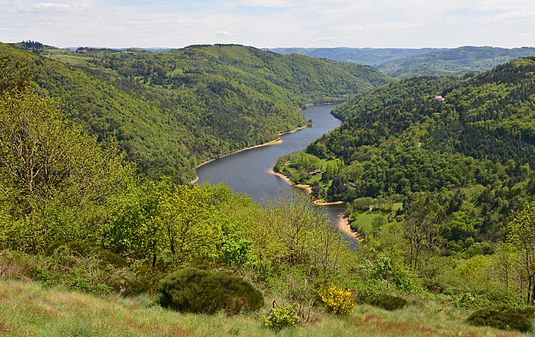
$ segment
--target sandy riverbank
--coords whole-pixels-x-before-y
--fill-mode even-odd
[[[338,226],[341,232],[353,238],[359,242],[361,238],[358,233],[352,230],[349,224],[348,216],[340,214],[338,218]]]
[[[292,134],[299,131],[309,127],[309,126],[306,125],[304,126],[299,127],[287,132],[281,133],[278,134],[279,137],[290,134]]]
[[[305,190],[310,196],[312,193],[312,186],[307,184],[294,184],[292,180],[288,177],[281,173],[277,172],[275,172],[273,167],[267,170],[267,172],[271,174],[276,176],[281,179],[286,183],[291,186]],[[313,204],[320,206],[323,206],[342,205],[346,203],[343,201],[335,201],[329,202],[322,200],[317,199],[313,201]]]

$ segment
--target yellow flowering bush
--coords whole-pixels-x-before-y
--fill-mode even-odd
[[[354,307],[354,303],[351,290],[346,289],[339,287],[335,285],[330,285],[325,287],[320,290],[319,295],[321,300],[329,311],[336,315],[346,315],[350,313]]]

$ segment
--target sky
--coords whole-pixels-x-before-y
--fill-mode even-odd
[[[535,46],[535,0],[306,0],[129,0],[51,0],[0,0],[0,41],[9,42],[32,40],[59,47],[182,47],[193,44],[236,43],[264,48],[275,47],[386,47],[402,48],[480,46],[484,45],[506,47]]]

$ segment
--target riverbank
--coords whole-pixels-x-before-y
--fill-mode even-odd
[[[278,134],[276,139],[260,144],[244,148],[230,152],[219,157],[204,161],[194,168],[197,169],[214,161],[220,159],[239,153],[259,148],[273,145],[280,144],[283,142],[281,138],[282,136],[294,133],[309,127],[305,125],[306,126],[301,126],[294,129],[290,131],[281,133]],[[198,176],[194,181],[198,181]]]
[[[348,216],[344,214],[340,214],[338,218],[338,227],[341,232],[350,237],[353,238],[358,241],[361,241],[362,237],[357,232],[353,231],[351,227],[350,226]]]
[[[216,160],[224,158],[232,155],[251,150],[259,148],[273,145],[282,143],[282,140],[279,134],[279,137],[271,141],[264,143],[244,148],[225,154],[217,158],[214,158],[203,162],[195,167],[195,169],[197,169]],[[291,131],[294,132],[296,131]]]
[[[284,175],[284,174],[277,172],[274,171],[274,167],[271,168],[267,170],[268,173],[276,176],[282,180],[289,185],[299,189],[305,190],[309,195],[312,195],[312,186],[307,184],[295,184],[289,177]],[[346,203],[343,201],[335,201],[329,202],[319,199],[315,199],[312,203],[318,206],[325,206],[342,205]]]
[[[280,144],[283,142],[280,136],[286,134],[286,133],[282,134],[279,134],[279,137],[271,141],[265,143],[252,146],[237,150],[221,156],[218,158],[214,158],[203,162],[195,167],[196,170],[203,166],[215,161],[232,155],[251,150],[259,148],[273,145]],[[197,183],[199,179],[198,175],[195,179],[190,182],[192,185]],[[305,127],[299,127],[287,133],[291,133],[296,132]]]
[[[340,231],[346,235],[358,241],[362,240],[361,239],[360,235],[356,232],[352,230],[349,224],[349,220],[347,214],[340,214],[337,220],[337,224]],[[288,177],[281,173],[274,171],[273,167],[269,169],[268,168],[267,172],[279,178],[289,185],[297,188],[305,190],[310,196],[312,193],[312,186],[305,184],[294,184],[292,180]],[[343,201],[338,201],[328,202],[321,200],[317,199],[312,201],[313,204],[319,206],[325,206],[342,205],[346,203]]]

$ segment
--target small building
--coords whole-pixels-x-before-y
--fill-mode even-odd
[[[310,176],[314,176],[320,174],[321,174],[324,172],[318,169],[317,169],[315,170],[314,170],[310,172],[309,173]]]
[[[443,96],[439,95],[438,95],[434,97],[434,100],[438,102],[443,102],[444,100]]]

